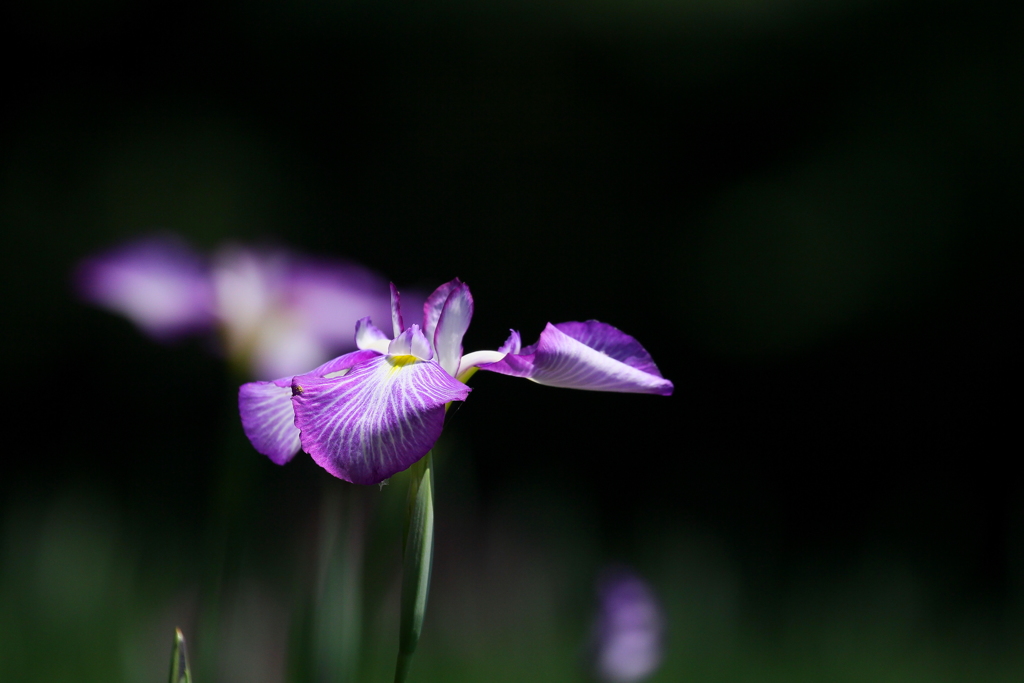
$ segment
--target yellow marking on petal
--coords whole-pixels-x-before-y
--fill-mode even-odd
[[[396,372],[401,368],[407,365],[413,364],[419,360],[416,356],[410,355],[397,355],[393,356],[387,356],[387,360],[391,367],[389,374]]]

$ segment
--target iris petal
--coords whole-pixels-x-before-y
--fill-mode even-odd
[[[510,335],[504,344],[501,345],[498,350],[500,353],[513,354],[519,354],[521,351],[521,337],[518,331],[510,329]]]
[[[391,340],[387,337],[385,333],[375,326],[371,321],[370,317],[365,317],[357,321],[356,326],[356,344],[359,349],[370,349],[378,351],[381,353],[387,353],[388,347]]]
[[[300,448],[300,433],[295,424],[295,416],[292,401],[292,376],[267,382],[253,382],[242,385],[239,391],[239,409],[244,432],[256,450],[281,466],[291,460]],[[300,378],[320,378],[347,372],[352,366],[379,356],[376,351],[366,350],[342,355],[320,366]]]
[[[451,293],[461,282],[460,278],[456,278],[440,286],[428,297],[423,306],[423,326],[424,334],[432,346],[433,344],[436,327],[445,303]]]
[[[408,467],[431,449],[442,430],[446,403],[467,398],[470,388],[449,376],[436,362],[416,360],[401,356],[382,356],[354,366],[343,376],[334,379],[296,378],[293,386],[296,426],[300,429],[302,448],[320,465],[333,475],[357,484],[376,483]]]
[[[401,312],[400,303],[400,295],[394,283],[390,283],[391,303],[391,309],[393,328],[393,338],[397,338],[405,329]]]
[[[429,360],[433,358],[433,352],[429,344],[420,329],[419,325],[413,324],[400,335],[390,342],[388,349],[388,354],[396,356],[407,355],[411,355],[422,360]]]
[[[437,355],[437,360],[450,375],[455,376],[458,372],[460,359],[462,355],[462,340],[469,326],[473,313],[473,300],[467,284],[463,283],[453,289],[446,300],[438,321],[433,340]]]
[[[526,377],[541,384],[586,390],[671,395],[674,385],[662,376],[647,351],[633,338],[610,325],[592,320],[584,323],[574,322],[556,325],[548,324],[537,343],[523,349],[520,354],[509,354],[501,361],[488,365],[480,365],[481,369],[515,376]]]
[[[265,455],[277,464],[282,465],[291,460],[300,448],[300,434],[294,423],[294,413],[291,399],[292,395],[291,378],[266,382],[254,382],[241,385],[239,392],[239,408],[244,432],[256,450]]]

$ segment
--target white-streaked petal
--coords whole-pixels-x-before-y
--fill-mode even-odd
[[[533,370],[529,378],[539,383],[554,386],[589,390],[670,395],[674,389],[672,383],[661,376],[647,352],[633,339],[610,325],[593,321],[586,323],[570,323],[570,331],[578,333],[597,348],[588,345],[549,323],[541,335],[534,351]],[[612,357],[608,352],[616,353],[620,358]]]
[[[400,334],[404,331],[404,324],[401,312],[400,301],[400,295],[394,283],[390,283],[391,303],[391,309],[393,329],[393,338],[398,338]]]
[[[448,373],[453,376],[457,375],[459,370],[459,362],[462,356],[462,340],[469,326],[473,313],[473,300],[468,285],[462,282],[453,289],[446,300],[438,320],[433,339],[433,345],[437,353],[437,360]]]
[[[353,366],[381,355],[378,351],[369,349],[365,350],[355,351],[335,358],[319,366],[313,370],[297,377],[304,378],[309,377],[318,378],[339,376],[350,369]]]
[[[359,484],[376,483],[408,467],[431,449],[442,430],[446,403],[467,398],[470,388],[449,376],[436,362],[416,360],[410,356],[382,356],[354,366],[348,373],[335,379],[296,378],[293,387],[296,424],[300,430],[302,447],[320,465],[337,477]]]
[[[278,464],[286,464],[300,448],[299,431],[294,424],[294,413],[292,401],[292,390],[293,376],[266,382],[252,382],[239,387],[239,408],[244,432],[256,450]],[[298,376],[303,380],[310,378],[330,378],[345,375],[354,365],[381,356],[374,350],[365,350],[348,353],[333,359],[304,375]]]
[[[294,422],[294,414],[291,400],[292,396],[291,377],[269,382],[253,382],[242,385],[239,391],[239,408],[244,432],[256,450],[281,466],[291,460],[300,448],[300,433]]]
[[[424,333],[433,348],[435,330],[445,303],[449,295],[461,282],[460,278],[456,278],[440,286],[428,297],[423,306],[423,327]]]
[[[419,325],[413,324],[404,332],[389,344],[388,349],[388,354],[395,356],[410,355],[422,360],[429,360],[433,358],[433,352],[425,337],[420,329]]]
[[[477,367],[484,364],[496,363],[506,357],[506,353],[499,351],[482,350],[469,353],[463,356],[459,364],[460,374],[473,367]]]
[[[555,325],[548,324],[537,343],[522,349],[520,353],[508,353],[498,362],[479,365],[480,369],[503,374],[527,378],[545,385],[588,390],[669,395],[674,391],[672,382],[663,378],[647,351],[632,337],[607,324],[592,320],[585,322],[572,322]],[[514,346],[516,341],[511,338],[506,344]]]
[[[357,321],[356,326],[356,345],[358,349],[363,350],[371,349],[384,354],[388,352],[388,347],[391,340],[378,328],[372,323],[370,317],[365,317]]]

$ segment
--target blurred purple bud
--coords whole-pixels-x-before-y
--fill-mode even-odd
[[[599,611],[595,629],[596,660],[595,666],[598,679],[612,683],[634,683],[652,674],[662,661],[664,618],[656,597],[647,583],[630,570],[620,567],[607,570],[598,581]]]
[[[218,313],[223,329],[228,356],[247,359],[256,377],[272,377],[295,375],[321,363],[333,355],[354,349],[355,321],[366,316],[382,317],[389,314],[389,300],[384,294],[386,281],[370,271],[354,264],[303,257],[281,250],[254,250],[231,245],[222,250],[215,260],[212,273]]]
[[[168,340],[193,332],[210,328],[213,322],[212,292],[208,275],[200,257],[181,241],[171,236],[155,236],[133,242],[83,261],[75,274],[75,285],[80,296],[90,302],[125,316],[148,334],[160,340]]]

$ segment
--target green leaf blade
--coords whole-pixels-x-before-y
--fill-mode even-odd
[[[175,629],[175,634],[172,646],[170,674],[169,679],[170,683],[192,683],[191,675],[187,657],[184,637],[180,629]]]

